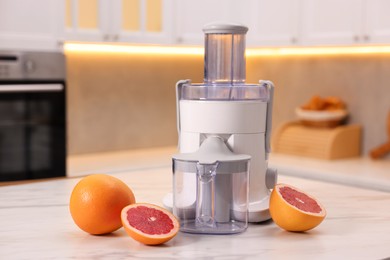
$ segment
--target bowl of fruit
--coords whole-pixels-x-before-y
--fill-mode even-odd
[[[344,123],[348,115],[348,112],[345,104],[340,98],[332,96],[323,98],[319,96],[313,96],[307,103],[301,106],[296,108],[295,112],[298,118],[303,125],[317,127],[335,127],[340,125]]]

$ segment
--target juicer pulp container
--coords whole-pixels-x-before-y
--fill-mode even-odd
[[[173,175],[174,179],[173,190],[173,213],[180,219],[180,230],[184,232],[195,233],[220,234],[229,234],[242,232],[246,230],[248,223],[249,164],[250,156],[232,153],[225,143],[223,139],[217,136],[209,136],[202,144],[198,151],[191,153],[186,153],[178,154],[173,156]],[[195,185],[188,185],[188,181],[194,184]]]

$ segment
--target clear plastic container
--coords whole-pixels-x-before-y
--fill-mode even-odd
[[[205,34],[205,53],[204,76],[204,83],[200,84],[185,84],[180,87],[178,95],[179,100],[260,100],[266,102],[269,100],[269,90],[266,84],[246,84],[245,47],[245,35],[248,30],[245,26],[234,24],[224,24],[214,23],[205,26],[203,30]]]
[[[178,154],[173,157],[173,174],[174,178],[173,197],[173,212],[180,220],[180,230],[184,232],[195,233],[220,234],[226,234],[239,233],[246,230],[248,223],[249,165],[250,156],[235,154],[228,149],[222,139],[218,137],[209,137],[202,144],[199,150],[195,153],[183,154]],[[189,182],[196,184],[191,186],[185,184]]]

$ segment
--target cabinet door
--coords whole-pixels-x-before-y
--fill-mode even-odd
[[[0,0],[0,49],[9,49],[14,50],[18,49],[23,50],[58,50],[61,46],[59,40],[62,29],[62,22],[63,16],[61,10],[61,2],[50,0]]]
[[[359,43],[360,39],[360,35],[362,34],[363,11],[363,0],[302,0],[302,16],[301,20],[302,36],[302,43],[305,45],[333,45]]]
[[[112,0],[113,10],[111,15],[112,21],[110,32],[114,41],[125,42],[150,43],[172,43],[173,13],[172,0]]]
[[[367,12],[366,17],[365,28],[363,38],[366,42],[384,44],[390,44],[390,17],[389,13],[390,9],[390,1],[386,0],[366,0],[365,3]]]
[[[109,40],[110,14],[113,6],[110,4],[110,0],[65,0],[65,7],[63,11],[65,12],[65,34],[64,39],[72,41],[100,41]]]
[[[251,45],[254,44],[257,46],[284,46],[295,45],[299,43],[299,24],[300,0],[254,0],[249,15],[255,19],[254,24],[254,36],[252,41],[249,41]]]
[[[199,0],[195,1],[191,0],[180,0],[176,2],[176,18],[175,22],[176,26],[176,40],[178,43],[203,45],[204,41],[204,35],[202,29],[205,24],[217,21],[240,23],[247,25],[251,23],[250,18],[246,13],[249,7],[249,1],[219,0]]]

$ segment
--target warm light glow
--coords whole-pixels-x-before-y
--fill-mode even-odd
[[[348,46],[344,47],[307,47],[273,48],[256,48],[254,49],[248,48],[247,53],[246,51],[247,56],[280,56],[303,55],[342,55],[365,54],[369,54],[390,53],[390,46]]]
[[[72,43],[65,43],[64,47],[65,52],[102,53],[117,53],[140,54],[144,55],[149,54],[176,55],[203,55],[205,50],[201,47],[173,46],[131,45],[108,44]],[[245,54],[249,57],[256,56],[292,56],[307,55],[342,55],[365,54],[382,54],[386,53],[390,54],[390,46],[348,46],[346,47],[297,47],[275,48],[248,48]]]
[[[107,53],[117,53],[140,54],[148,54],[179,55],[187,54],[192,55],[203,55],[204,53],[203,48],[197,47],[186,47],[164,46],[158,46],[136,45],[130,45],[108,44],[95,44],[73,43],[65,43],[64,48],[65,52],[77,52],[90,53],[94,52]]]

